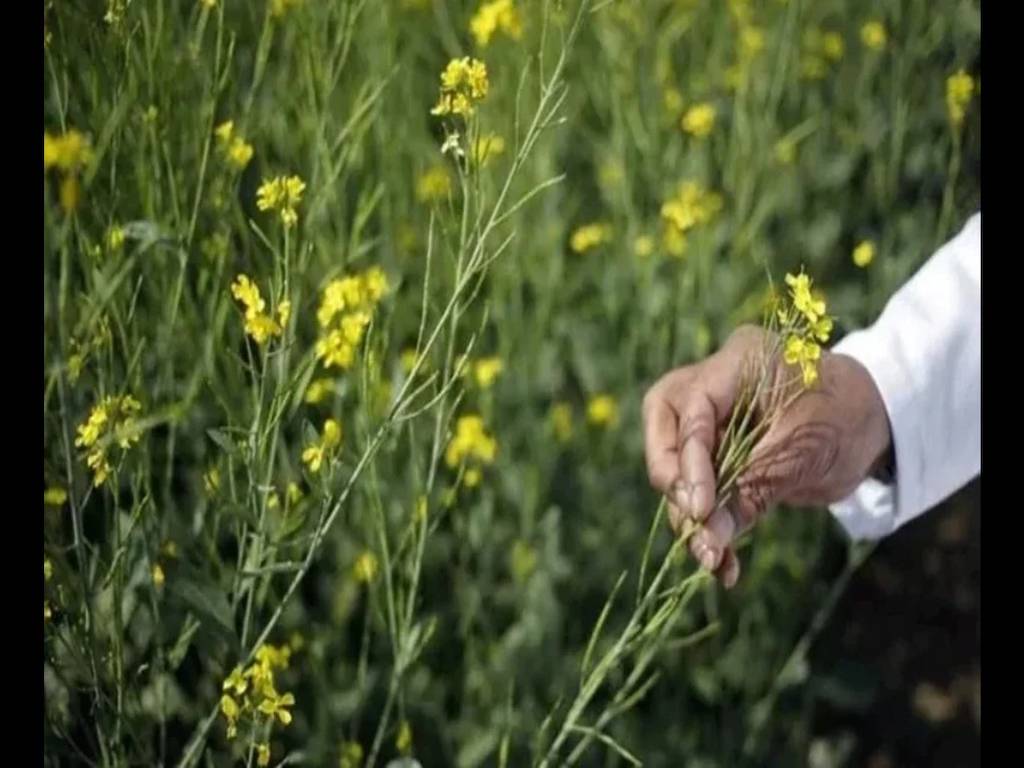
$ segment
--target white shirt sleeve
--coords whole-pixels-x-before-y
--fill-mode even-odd
[[[850,497],[831,506],[832,513],[853,539],[880,539],[940,503],[980,473],[981,410],[981,214],[973,216],[955,238],[939,249],[914,277],[894,295],[873,327],[847,335],[832,351],[857,359],[871,374],[887,409],[895,453],[895,477],[892,486],[869,478]]]

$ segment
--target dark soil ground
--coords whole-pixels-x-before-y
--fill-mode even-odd
[[[813,678],[841,683],[823,687],[815,703],[814,732],[831,744],[846,738],[855,746],[848,765],[876,768],[904,768],[922,766],[966,768],[980,763],[980,487],[979,480],[939,508],[910,523],[880,545],[850,583],[812,653]]]

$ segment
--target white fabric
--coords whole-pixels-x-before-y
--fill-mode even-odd
[[[981,213],[973,216],[955,238],[942,247],[890,300],[877,322],[870,328],[847,335],[832,351],[850,356],[864,365],[875,381],[887,410],[895,449],[895,482],[891,486],[869,478],[847,499],[831,506],[832,513],[853,539],[876,539],[886,536],[910,520],[931,509],[980,474],[981,416]]]

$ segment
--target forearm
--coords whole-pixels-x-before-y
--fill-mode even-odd
[[[947,498],[980,472],[980,214],[973,217],[955,238],[941,248],[891,300],[874,326],[844,338],[833,351],[857,359],[870,373],[885,405],[891,430],[895,473],[893,480],[867,479],[850,498],[832,506],[832,512],[854,538],[877,538],[888,534]]]

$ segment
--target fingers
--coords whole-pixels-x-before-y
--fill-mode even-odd
[[[690,394],[684,407],[679,430],[679,460],[678,479],[672,486],[672,499],[684,515],[699,521],[706,519],[711,514],[715,500],[715,476],[712,459],[717,428],[716,410],[707,396],[698,391]]]
[[[679,468],[678,441],[677,433],[678,427],[677,413],[669,401],[661,393],[658,387],[654,387],[645,398],[643,405],[645,452],[649,480],[652,486],[661,493],[668,494],[678,476]]]
[[[721,565],[715,573],[716,576],[726,589],[732,589],[738,581],[740,573],[740,563],[738,557],[730,546],[726,551]]]
[[[719,569],[736,533],[736,526],[732,515],[727,509],[720,507],[711,514],[701,528],[694,533],[689,542],[690,550],[702,567],[709,571],[714,572]]]

